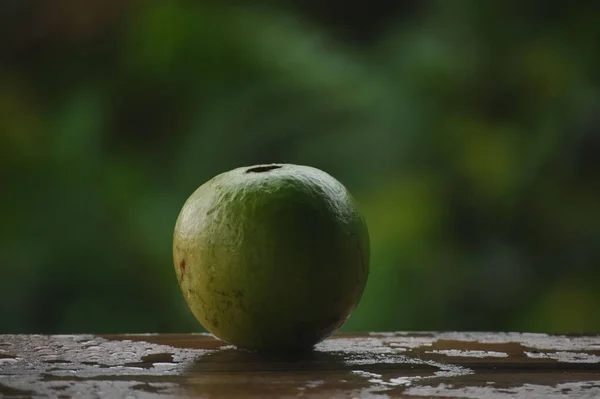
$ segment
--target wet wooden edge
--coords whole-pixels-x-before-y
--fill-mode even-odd
[[[456,397],[494,397],[503,398],[526,397],[600,397],[600,335],[558,335],[513,333],[425,332],[417,333],[395,332],[391,333],[337,334],[316,346],[315,351],[294,357],[279,355],[263,355],[241,351],[206,334],[58,335],[0,335],[0,397],[14,398],[41,397],[199,397],[211,398],[292,397],[346,398],[351,397],[389,398]]]

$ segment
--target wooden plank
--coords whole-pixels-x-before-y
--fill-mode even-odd
[[[60,398],[74,397],[155,398],[178,397],[227,398],[421,398],[425,397],[564,398],[587,398],[600,397],[600,336],[554,336],[542,334],[502,333],[405,333],[400,332],[356,335],[336,335],[317,346],[314,351],[294,358],[243,352],[203,334],[173,335],[115,335],[103,336],[81,335],[56,336],[30,335],[0,335],[0,397],[11,398],[45,397]]]

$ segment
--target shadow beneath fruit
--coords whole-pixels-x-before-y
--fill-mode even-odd
[[[346,368],[345,357],[343,354],[338,354],[312,350],[300,353],[284,354],[250,352],[232,347],[226,347],[207,354],[198,359],[187,371],[191,373],[206,372],[226,372],[230,373],[234,372],[283,371],[300,371],[341,370]]]
[[[291,397],[289,396],[316,395],[327,397],[334,397],[350,387],[355,388],[368,387],[369,383],[359,376],[352,373],[344,355],[319,351],[313,351],[290,355],[256,353],[228,347],[203,355],[186,369],[186,394],[210,398]]]

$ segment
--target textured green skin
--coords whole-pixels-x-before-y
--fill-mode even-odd
[[[323,171],[309,167],[286,164],[240,167],[215,177],[197,189],[184,204],[175,227],[173,251],[176,274],[183,294],[191,311],[206,329],[224,341],[246,349],[264,351],[291,351],[308,349],[331,334],[345,322],[360,300],[368,277],[370,251],[367,227],[351,196],[342,184]],[[258,172],[247,172],[252,168],[279,168]]]

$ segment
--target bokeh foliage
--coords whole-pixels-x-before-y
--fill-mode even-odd
[[[172,268],[171,239],[175,219],[188,194],[213,175],[238,166],[269,162],[308,164],[324,169],[346,184],[360,202],[368,220],[372,243],[372,272],[363,300],[344,330],[441,329],[559,331],[596,331],[600,330],[600,76],[600,7],[594,2],[565,3],[450,1],[399,2],[406,7],[377,16],[377,2],[369,9],[353,8],[354,18],[336,18],[336,1],[328,8],[312,2],[263,2],[236,7],[217,2],[154,1],[145,3],[58,0],[54,2],[10,1],[0,3],[0,218],[0,332],[177,332],[202,331],[183,303]]]

